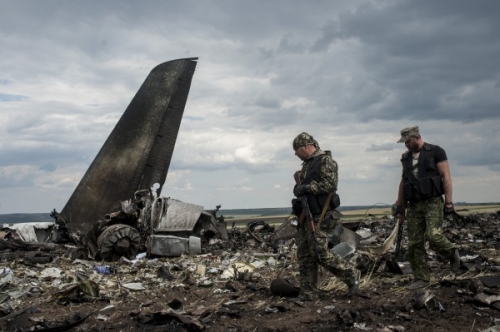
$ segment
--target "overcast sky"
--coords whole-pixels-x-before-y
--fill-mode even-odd
[[[0,213],[43,213],[62,209],[118,120],[151,70],[160,63],[180,58],[199,57],[163,195],[212,208],[221,203],[223,209],[242,208],[287,207],[292,197],[293,173],[302,165],[292,149],[292,139],[303,130],[312,134],[324,150],[330,150],[339,167],[339,193],[343,205],[368,205],[395,202],[401,173],[400,158],[406,147],[396,142],[403,127],[418,125],[424,140],[441,146],[447,151],[453,180],[453,201],[458,202],[500,202],[500,1],[465,1],[459,0],[231,1],[7,1],[0,0]]]

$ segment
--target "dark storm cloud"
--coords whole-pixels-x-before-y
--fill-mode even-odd
[[[280,42],[277,50],[278,52],[291,53],[302,53],[306,51],[306,46],[301,43],[302,42],[297,42],[292,39],[292,34],[288,33],[283,36],[283,37]]]
[[[213,196],[213,183],[233,183],[252,188],[281,188],[287,192],[282,198],[279,193],[264,203],[261,197],[230,194],[216,198],[236,204],[238,199],[255,206],[288,204],[292,184],[290,175],[302,162],[293,155],[291,140],[302,130],[315,134],[324,149],[331,149],[341,167],[342,191],[348,190],[354,182],[387,188],[386,180],[400,177],[400,157],[405,147],[395,143],[401,127],[418,124],[431,143],[442,144],[459,173],[465,175],[458,184],[469,181],[466,169],[480,169],[484,178],[496,177],[500,160],[496,151],[500,80],[498,2],[380,0],[256,1],[116,1],[92,2],[77,0],[69,2],[51,0],[41,1],[3,1],[0,13],[0,95],[0,132],[10,143],[0,142],[0,184],[9,183],[12,187],[27,184],[33,197],[39,194],[40,184],[60,190],[57,196],[68,197],[67,188],[74,188],[150,71],[158,64],[173,59],[195,56],[199,58],[169,172],[189,191],[203,200]],[[371,203],[370,195],[359,195],[352,191],[351,203]],[[11,196],[11,206],[21,200]]]
[[[500,126],[494,123],[492,127],[485,123],[482,127],[483,131],[478,133],[473,138],[469,134],[466,140],[464,140],[458,144],[453,146],[449,154],[455,160],[458,165],[473,166],[486,166],[492,170],[496,170],[500,164],[500,151],[497,147],[498,143],[500,140]]]
[[[282,105],[283,100],[286,96],[281,96],[281,90],[271,90],[276,93],[264,91],[264,86],[261,91],[256,92],[256,94],[248,97],[237,103],[232,103],[234,104],[223,113],[231,121],[231,125],[240,128],[246,128],[259,127],[263,129],[268,129],[286,126],[295,122],[299,115],[297,106],[286,107]]]
[[[337,22],[333,21],[332,19],[328,19],[327,21],[321,29],[321,34],[319,38],[314,42],[310,48],[310,52],[322,52],[327,51],[330,46],[330,44],[340,37],[340,33],[339,28]]]
[[[264,108],[271,108],[269,109],[275,108],[279,108],[281,103],[279,99],[273,96],[269,95],[259,94],[259,95],[255,97],[254,102],[253,100],[254,105]]]
[[[499,118],[500,96],[498,85],[500,78],[500,40],[498,36],[500,32],[500,2],[492,1],[471,2],[466,1],[396,1],[384,3],[366,3],[355,10],[339,14],[338,20],[329,19],[325,22],[320,35],[311,47],[311,51],[325,51],[337,43],[355,40],[360,48],[359,58],[362,62],[366,77],[372,84],[363,85],[368,88],[352,107],[363,122],[373,119],[431,118],[465,122]],[[384,107],[376,107],[377,101],[382,103]]]
[[[231,121],[232,126],[239,128],[245,128],[249,129],[255,127],[266,130],[282,127],[295,123],[299,117],[299,114],[295,108],[272,108],[253,106],[242,106],[241,108],[229,109],[224,113]]]
[[[32,18],[28,21],[20,21],[13,15],[5,17],[5,25],[9,31],[15,30],[21,33],[30,33],[35,30],[45,31],[42,22],[65,22],[69,24],[66,32],[59,32],[71,36],[71,30],[89,27],[88,31],[99,31],[98,35],[93,34],[92,45],[110,45],[113,41],[107,38],[107,31],[100,26],[96,27],[92,24],[96,21],[106,21],[112,24],[125,24],[131,28],[152,27],[154,31],[168,35],[175,30],[169,28],[173,22],[186,21],[199,34],[204,34],[217,38],[230,35],[235,39],[243,38],[248,42],[262,40],[262,36],[300,29],[315,27],[317,15],[325,11],[334,9],[338,10],[349,5],[351,1],[337,1],[333,4],[328,1],[316,1],[314,6],[306,2],[293,2],[282,0],[270,2],[266,1],[233,1],[229,0],[200,3],[196,1],[176,1],[172,2],[158,1],[135,2],[129,1],[108,1],[96,3],[91,5],[86,1],[73,1],[69,4],[56,1],[33,2],[20,0],[15,3],[3,3],[2,8],[4,12],[17,12],[20,4],[24,3],[22,15]],[[276,26],[282,27],[277,31]]]
[[[39,169],[48,172],[53,172],[57,169],[57,165],[51,162],[50,162],[41,166]]]
[[[19,148],[2,148],[1,151],[2,155],[8,155],[10,158],[0,158],[0,166],[31,165],[39,165],[40,169],[49,170],[42,166],[50,163],[63,165],[67,164],[69,159],[73,162],[82,162],[89,165],[97,152],[87,147],[80,147],[69,144],[60,144],[60,146],[41,141],[40,144],[35,146]]]

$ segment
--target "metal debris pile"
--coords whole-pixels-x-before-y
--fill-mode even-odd
[[[144,309],[156,304],[164,304],[163,296],[171,291],[178,290],[182,293],[193,287],[209,290],[212,295],[237,292],[242,287],[267,292],[268,278],[278,268],[292,267],[284,257],[278,257],[274,254],[258,254],[230,253],[226,251],[192,256],[147,259],[145,252],[132,259],[122,258],[116,262],[107,262],[78,259],[73,260],[62,256],[46,264],[31,264],[25,260],[13,261],[6,267],[0,268],[0,321],[2,316],[6,318],[25,306],[43,306],[48,303],[75,308],[85,303],[104,307],[93,314],[97,321],[105,321],[113,314],[115,306],[132,298],[139,293],[148,302],[141,302],[138,311],[129,313],[143,324],[159,319],[165,321],[173,319],[188,325],[193,325],[201,330],[204,324],[211,320],[203,319],[212,314],[237,315],[235,304],[227,303],[215,308],[208,308],[194,304],[186,303],[181,298],[170,301],[168,311],[155,313],[144,313]],[[12,315],[18,329],[30,327],[36,329],[46,328],[51,321],[50,316],[38,316],[39,311],[31,310],[29,315],[38,317],[36,321],[22,322],[22,315]]]
[[[232,319],[244,319],[249,311],[269,315],[285,314],[304,305],[295,298],[299,293],[294,233],[285,222],[277,227],[259,219],[238,227],[234,224],[226,230],[223,238],[215,232],[201,241],[201,252],[195,254],[186,252],[168,257],[156,255],[147,250],[110,260],[97,259],[87,254],[78,256],[61,250],[78,248],[70,243],[57,245],[57,250],[47,247],[26,246],[25,250],[12,245],[21,242],[11,237],[0,241],[0,329],[8,331],[18,329],[40,330],[58,326],[60,330],[81,325],[87,329],[111,322],[126,310],[129,320],[138,326],[154,325],[167,326],[180,326],[193,331],[211,328],[224,317]],[[435,283],[443,287],[456,287],[458,296],[463,297],[463,302],[475,307],[487,307],[500,310],[500,294],[499,214],[474,214],[445,221],[444,233],[460,246],[463,275],[453,278],[444,278]],[[369,251],[373,248],[380,248],[386,243],[394,227],[394,219],[387,218],[369,218],[344,223],[342,247],[338,249],[339,254],[352,261],[364,272],[360,292],[369,292],[371,287],[382,289],[411,279],[409,275],[394,276],[384,263],[393,252],[393,245],[380,256]],[[446,311],[447,306],[432,289],[422,292],[416,292],[400,307],[399,317],[405,317],[415,310]],[[329,303],[322,309],[335,313],[331,318],[348,326],[368,327],[362,316],[352,316],[350,312]],[[327,273],[321,273],[323,290],[335,291],[343,286]],[[429,264],[435,271],[448,263],[429,250]],[[73,315],[61,310],[62,316],[57,317],[50,314],[44,307],[59,308],[72,307]],[[369,286],[376,275],[379,285]],[[201,227],[197,234],[208,233],[206,228]],[[120,222],[114,225],[122,225],[124,219],[120,217]]]

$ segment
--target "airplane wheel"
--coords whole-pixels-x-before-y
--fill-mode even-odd
[[[141,245],[141,238],[139,232],[134,228],[130,226],[122,224],[116,224],[108,227],[97,237],[97,246],[98,246],[101,259],[108,261],[115,261],[123,256],[130,259],[135,257],[137,254]]]

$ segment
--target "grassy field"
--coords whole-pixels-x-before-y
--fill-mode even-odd
[[[466,215],[472,213],[492,213],[496,212],[500,210],[500,204],[496,205],[476,205],[456,206],[455,208],[456,212]]]
[[[388,207],[375,207],[373,208],[354,210],[342,211],[342,221],[348,221],[361,219],[369,217],[374,218],[372,217],[378,218],[391,215],[391,209]],[[281,224],[289,215],[280,215],[278,216],[254,216],[256,217],[248,216],[236,217],[225,220],[229,225],[233,222],[238,225],[245,224],[251,221],[264,221],[269,224]],[[479,204],[475,205],[470,205],[456,206],[454,210],[461,215],[467,215],[473,213],[493,213],[500,210],[500,204],[485,205],[483,204]]]
[[[251,221],[257,221],[261,220],[271,224],[281,224],[288,216],[285,211],[289,210],[285,208],[278,208],[276,209],[248,209],[248,214],[243,214],[231,215],[231,211],[224,211],[224,216],[228,226],[234,222],[238,225],[246,224]],[[341,220],[346,221],[362,219],[367,217],[376,218],[390,215],[391,211],[390,207],[371,206],[373,207],[361,207],[358,209],[343,209],[341,212],[343,216]],[[0,215],[0,226],[4,223],[35,222],[54,222],[49,213],[20,214],[8,214]],[[455,210],[462,215],[466,215],[472,213],[493,213],[500,210],[500,203],[486,203],[482,204],[465,204],[455,206]],[[270,215],[263,215],[268,212]]]

